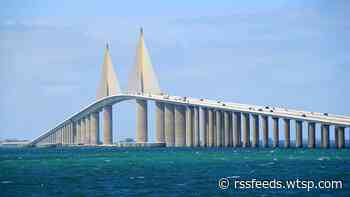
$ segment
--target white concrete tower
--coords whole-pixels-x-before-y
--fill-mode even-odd
[[[144,36],[142,27],[140,31],[140,36],[136,51],[136,58],[135,65],[131,73],[129,78],[127,92],[131,93],[150,94],[159,94],[161,93],[157,77],[156,77],[144,40]],[[137,99],[136,102],[137,113],[136,134],[136,143],[144,143],[148,142],[148,129],[147,116],[148,112],[147,108],[147,100]],[[157,126],[158,131],[157,133],[161,134],[165,132],[161,126]],[[162,112],[156,109],[156,113],[160,113]]]
[[[107,43],[105,51],[104,60],[104,61],[102,65],[102,72],[100,85],[97,92],[97,100],[101,99],[105,97],[116,95],[121,92],[118,79],[114,70],[109,50],[109,46]],[[113,119],[112,114],[112,105],[107,105],[109,106],[104,106],[103,111],[103,118],[103,143],[106,144],[112,144],[113,142],[113,134],[112,129],[113,131],[112,122]],[[98,142],[98,139],[95,140]]]

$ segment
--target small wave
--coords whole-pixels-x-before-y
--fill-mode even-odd
[[[274,162],[269,162],[267,163],[259,164],[259,166],[265,166],[274,165],[276,163]]]
[[[110,162],[112,160],[103,160],[106,162]]]
[[[320,157],[316,160],[322,161],[325,160],[330,160],[330,158],[328,157]]]
[[[135,178],[141,179],[145,179],[144,178],[143,176],[139,176]]]
[[[7,184],[14,183],[12,181],[1,181],[2,184]]]
[[[237,179],[241,177],[239,176],[230,176],[228,177],[227,178]]]

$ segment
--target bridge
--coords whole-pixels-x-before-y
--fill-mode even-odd
[[[283,147],[287,148],[291,147],[291,121],[295,121],[295,148],[301,148],[305,146],[316,149],[317,125],[321,127],[319,135],[321,140],[319,146],[326,149],[331,147],[330,138],[331,132],[334,136],[334,143],[336,148],[340,149],[345,147],[345,134],[346,128],[350,127],[350,116],[345,116],[296,110],[267,106],[259,106],[187,97],[173,96],[165,94],[160,90],[159,83],[151,62],[144,40],[142,28],[137,48],[135,65],[130,75],[127,90],[122,92],[113,67],[108,44],[106,46],[102,71],[101,82],[97,92],[97,100],[61,122],[30,142],[30,146],[35,146],[55,144],[55,145],[113,145],[113,127],[112,108],[115,104],[128,100],[136,100],[137,115],[136,120],[136,145],[142,146],[148,144],[148,102],[155,102],[156,118],[156,143],[169,147]],[[284,144],[279,144],[280,122],[283,122]],[[307,144],[302,143],[304,133],[303,124],[307,124]],[[269,128],[272,124],[272,143],[269,142]],[[103,136],[100,135],[100,122],[102,122]],[[103,137],[102,144],[99,141]]]

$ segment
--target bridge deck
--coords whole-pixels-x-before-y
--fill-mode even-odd
[[[327,113],[311,112],[276,107],[251,105],[228,102],[219,101],[204,99],[200,99],[188,97],[171,96],[167,95],[137,94],[125,93],[127,94],[120,94],[113,96],[105,97],[89,105],[73,115],[61,122],[52,129],[44,133],[32,141],[31,144],[35,144],[35,142],[48,135],[57,128],[58,128],[70,121],[75,121],[88,114],[92,112],[97,110],[101,110],[104,105],[111,105],[125,100],[140,99],[150,100],[183,105],[194,106],[199,106],[208,108],[219,109],[229,111],[235,111],[239,112],[283,118],[301,120],[318,123],[330,125],[335,125],[345,127],[350,127],[350,117],[348,116],[328,114]]]

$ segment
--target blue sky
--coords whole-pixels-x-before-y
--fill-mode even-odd
[[[32,139],[86,105],[94,101],[102,62],[105,41],[110,41],[113,62],[122,87],[125,88],[128,75],[134,63],[136,45],[140,26],[144,27],[146,43],[162,89],[172,95],[189,96],[260,105],[282,106],[297,109],[350,115],[349,92],[350,76],[350,36],[349,10],[350,6],[348,1],[236,1],[126,1],[19,1],[15,0],[0,3],[0,81],[1,85],[0,106],[0,139],[15,137],[20,138]],[[135,107],[133,101],[115,105],[115,138],[135,137]],[[154,121],[151,117],[150,122],[151,139],[154,138]]]

